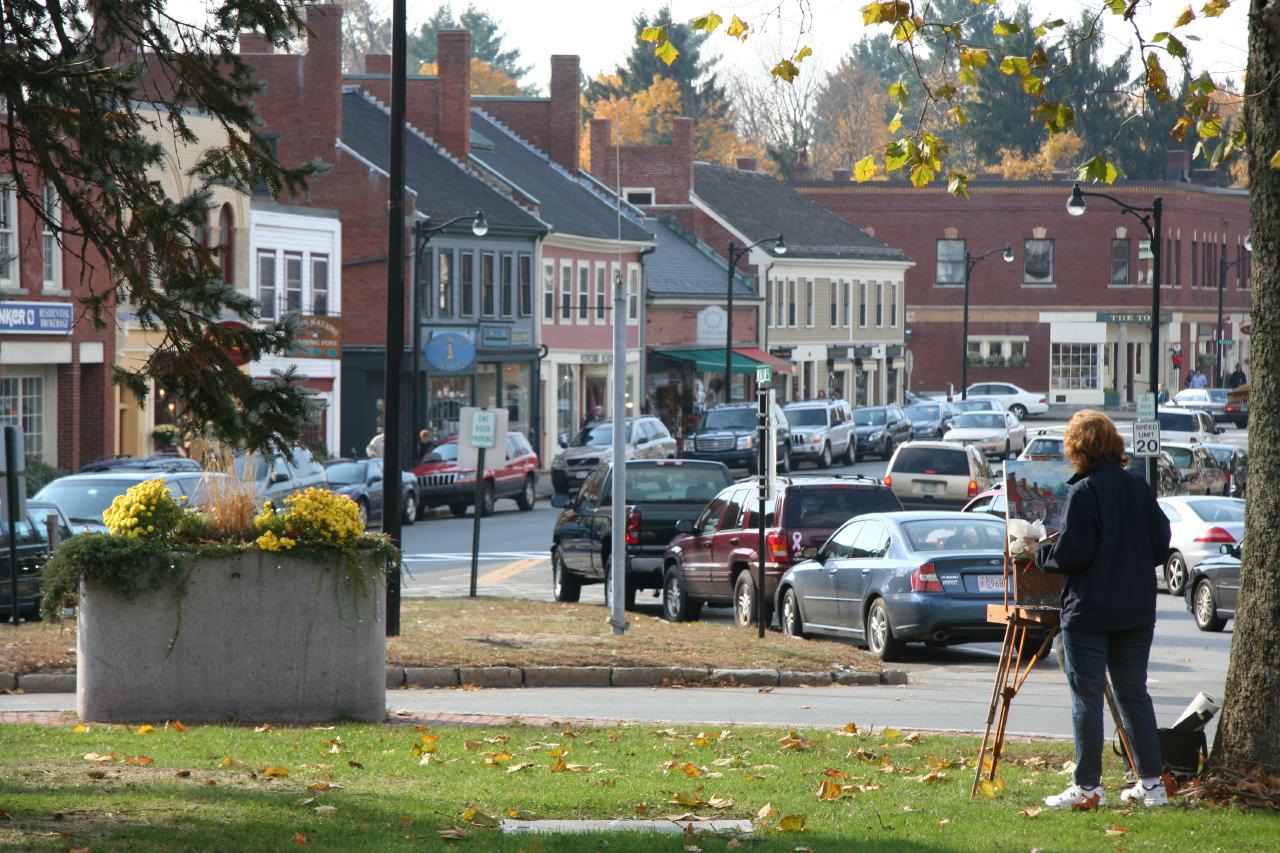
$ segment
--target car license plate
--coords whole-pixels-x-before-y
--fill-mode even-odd
[[[933,482],[924,482],[919,484],[921,493],[926,494],[935,494],[938,490],[938,484]]]
[[[585,479],[589,472],[585,470],[581,470],[577,471],[573,471],[573,477],[580,479]]]
[[[1002,573],[1001,575],[978,575],[978,592],[1002,592],[1005,588],[1005,579]]]

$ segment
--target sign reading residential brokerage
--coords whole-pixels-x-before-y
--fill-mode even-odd
[[[70,333],[73,325],[73,307],[71,303],[51,302],[13,302],[5,301],[0,303],[0,333],[17,334],[40,334],[61,335]]]

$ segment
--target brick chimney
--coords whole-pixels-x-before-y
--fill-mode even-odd
[[[336,4],[318,4],[307,6],[306,24],[309,30],[307,49],[303,64],[305,98],[310,114],[303,121],[300,131],[309,135],[317,135],[317,144],[326,147],[341,136],[342,116],[342,51],[341,28],[343,7]]]
[[[471,33],[466,30],[441,30],[437,36],[438,74],[440,95],[437,140],[453,157],[465,163],[468,159],[471,125],[471,60],[472,42]]]
[[[793,172],[793,182],[800,183],[807,182],[809,179],[810,170],[808,161],[807,148],[801,148],[798,153]]]
[[[757,170],[757,162],[755,157],[739,157],[737,160],[737,169],[741,171],[754,172]]]
[[[1172,149],[1166,152],[1166,159],[1165,180],[1170,181],[1185,182],[1189,180],[1191,168],[1189,151]]]
[[[260,35],[253,32],[242,32],[239,36],[239,54],[270,54],[274,53],[274,46]]]
[[[552,160],[573,174],[577,174],[579,170],[579,154],[581,119],[580,88],[580,61],[577,55],[552,55],[551,60],[550,105],[550,144],[548,152]]]
[[[380,53],[371,53],[365,55],[364,62],[364,69],[366,74],[382,74],[389,75],[391,70],[391,58],[390,54]]]
[[[833,169],[832,174],[832,181],[838,183],[846,183],[851,181],[852,175],[851,170],[847,169]]]
[[[607,186],[612,187],[617,183],[616,159],[614,155],[612,137],[612,122],[608,119],[593,119],[589,123],[589,157],[591,174]]]

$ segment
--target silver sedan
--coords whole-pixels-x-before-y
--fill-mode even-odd
[[[1172,595],[1183,595],[1190,572],[1202,561],[1220,555],[1220,545],[1240,543],[1244,532],[1244,500],[1214,496],[1172,496],[1159,498],[1158,503],[1170,522],[1172,551],[1167,563],[1155,568],[1158,579],[1163,581]]]

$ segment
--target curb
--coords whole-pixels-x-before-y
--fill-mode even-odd
[[[769,669],[713,669],[690,667],[531,666],[525,667],[492,666],[488,667],[388,667],[386,672],[387,689],[456,688],[461,686],[496,688],[583,687],[660,687],[682,684],[767,687],[906,685],[909,675],[903,670],[886,670],[878,673],[841,670],[804,672]],[[20,674],[0,672],[0,691],[20,691],[24,693],[76,693],[76,673],[72,672]]]

